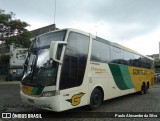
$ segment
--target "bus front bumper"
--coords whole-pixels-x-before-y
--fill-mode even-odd
[[[24,94],[21,90],[20,92],[20,95],[23,102],[30,104],[38,108],[40,108],[54,111],[59,112],[60,111],[59,106],[58,100],[58,96],[44,97],[35,97]]]

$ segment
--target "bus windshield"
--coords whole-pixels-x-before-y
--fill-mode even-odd
[[[66,32],[67,31],[61,31],[57,32],[54,32],[46,34],[36,38],[32,43],[29,51],[28,56],[25,62],[24,67],[24,72],[22,80],[22,84],[24,85],[33,86],[48,86],[55,85],[56,83],[56,78],[58,66],[58,63],[54,61],[49,59],[49,49],[51,41],[64,41],[65,36]],[[59,55],[56,56],[60,56],[61,52],[58,52]],[[61,51],[60,49],[59,51]]]

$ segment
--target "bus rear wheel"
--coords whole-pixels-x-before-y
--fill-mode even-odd
[[[102,102],[102,92],[99,90],[101,89],[95,88],[92,93],[90,99],[90,103],[89,108],[93,110],[98,108],[98,106],[99,108]]]
[[[143,84],[141,88],[140,94],[142,95],[147,93],[147,88],[145,84],[143,82]]]

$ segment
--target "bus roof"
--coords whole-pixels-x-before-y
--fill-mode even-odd
[[[153,60],[153,58],[146,56],[138,52],[127,47],[121,45],[117,43],[112,42],[104,39],[97,36],[96,35],[96,40],[100,41],[115,47],[128,51],[142,56],[147,58]]]
[[[149,59],[153,60],[153,58],[146,56],[138,52],[127,47],[121,45],[117,43],[112,42],[97,36],[93,35],[92,35],[95,39],[102,42],[110,45],[113,46],[117,47],[130,52],[140,55]],[[76,29],[71,28],[67,28],[65,29],[61,29],[48,32],[38,36],[38,37],[44,35],[48,33],[60,31],[64,30],[73,31],[84,34],[89,36],[91,34],[87,32],[86,32]]]

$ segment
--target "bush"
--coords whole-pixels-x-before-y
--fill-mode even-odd
[[[0,58],[0,65],[9,65],[10,56],[8,55],[1,55]]]

